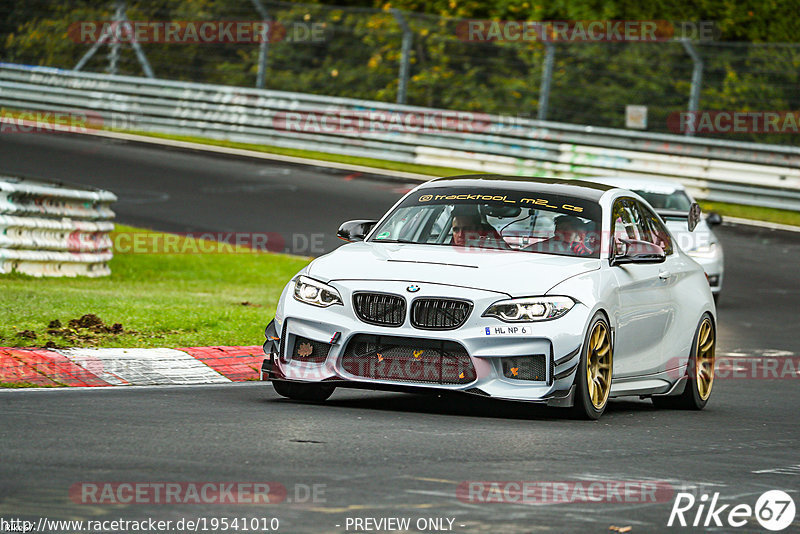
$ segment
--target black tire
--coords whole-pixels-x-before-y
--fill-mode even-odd
[[[692,341],[692,347],[686,373],[687,381],[685,388],[682,394],[674,396],[652,396],[653,405],[659,408],[693,410],[701,410],[706,406],[712,391],[714,367],[714,352],[716,337],[716,332],[713,320],[707,312],[700,320]],[[705,325],[710,326],[711,340],[711,365],[710,374],[711,378],[706,387],[698,372],[698,357],[701,347],[699,338]],[[704,374],[708,374],[708,367],[701,363],[701,368],[705,370]],[[704,357],[702,361],[708,361]]]
[[[611,330],[605,315],[601,312],[597,312],[589,324],[581,351],[581,356],[575,376],[575,392],[574,405],[571,410],[573,416],[580,419],[597,420],[605,412],[610,394],[613,366],[613,344],[611,338]],[[605,384],[606,391],[600,403],[593,402],[589,389],[590,364],[590,354],[594,353],[596,348],[592,344],[594,333],[597,328],[602,328],[607,339],[608,345],[608,369],[607,384]]]
[[[316,402],[322,402],[328,399],[334,392],[335,386],[324,384],[315,384],[297,383],[282,381],[272,381],[272,385],[277,393],[282,396],[294,400]]]

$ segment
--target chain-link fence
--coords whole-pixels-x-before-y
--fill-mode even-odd
[[[44,0],[20,0],[0,8],[0,58],[8,62],[142,76],[151,74],[158,78],[351,97],[447,109],[469,110],[608,127],[626,127],[626,105],[647,105],[646,131],[682,133],[674,115],[691,110],[780,111],[797,118],[800,107],[800,44],[756,44],[708,40],[684,42],[676,32],[652,41],[611,40],[492,38],[485,32],[476,38],[468,32],[470,22],[400,11],[254,0],[170,0],[55,3]],[[760,131],[751,127],[736,133],[723,130],[724,138],[798,145],[799,135],[791,129]],[[138,39],[103,37],[103,21],[152,24]],[[209,38],[152,33],[157,23],[177,22],[182,29],[210,22]],[[227,23],[265,22],[265,26],[243,37],[219,29]],[[691,103],[693,85],[697,91],[696,109]]]

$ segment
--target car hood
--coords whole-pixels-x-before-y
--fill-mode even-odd
[[[325,282],[349,280],[386,280],[441,284],[487,290],[506,294],[510,296],[530,296],[544,293],[565,279],[600,268],[600,260],[524,252],[485,250],[468,250],[447,246],[360,242],[345,245],[334,251],[313,261],[307,275]]]

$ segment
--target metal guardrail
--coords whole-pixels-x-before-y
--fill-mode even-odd
[[[113,219],[114,213],[108,206],[118,198],[108,191],[67,188],[61,185],[8,176],[0,176],[0,273],[18,272],[35,276],[83,276],[96,277],[110,275],[109,262],[112,257],[112,242],[108,234],[114,229]]]
[[[616,176],[668,177],[682,181],[698,198],[800,211],[800,148],[573,125],[470,112],[451,111],[337,97],[78,72],[0,63],[0,105],[6,109],[52,111],[88,111],[105,127],[196,136],[406,162],[517,175],[544,175],[568,177]]]

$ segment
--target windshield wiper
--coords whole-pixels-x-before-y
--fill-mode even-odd
[[[372,240],[372,242],[379,243],[392,243],[413,244],[422,244],[422,243],[415,241],[404,239],[381,239],[379,240],[375,239],[377,240]]]

